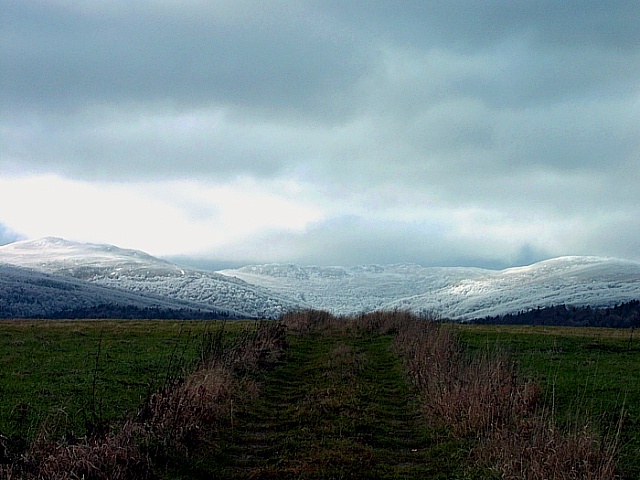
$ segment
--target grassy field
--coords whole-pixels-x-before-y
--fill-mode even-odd
[[[622,414],[623,423],[621,453],[621,466],[629,478],[640,479],[640,332],[634,332],[629,329],[583,328],[528,326],[497,326],[463,325],[458,327],[463,339],[476,350],[502,349],[507,351],[519,364],[523,374],[537,381],[543,386],[545,401],[554,408],[559,418],[570,423],[575,416],[588,416],[596,427],[605,430],[615,426]]]
[[[0,433],[17,443],[33,438],[41,427],[43,418],[48,420],[46,427],[60,434],[84,435],[87,424],[105,421],[116,421],[137,408],[148,394],[158,390],[169,378],[189,369],[198,358],[202,339],[205,333],[222,327],[223,323],[211,322],[156,321],[17,321],[0,321]],[[224,323],[226,330],[238,330],[242,323]]]
[[[303,335],[289,332],[286,357],[269,369],[252,375],[259,387],[251,401],[233,403],[233,399],[225,400],[226,416],[206,443],[184,458],[171,458],[155,467],[158,478],[315,478],[489,478],[489,472],[464,464],[471,447],[470,439],[450,436],[429,421],[414,387],[407,381],[407,372],[393,345],[395,336],[379,332],[337,328]],[[144,400],[167,384],[167,380],[187,373],[200,358],[205,339],[222,327],[229,340],[252,324],[241,322],[126,321],[0,321],[0,431],[6,448],[21,450],[44,425],[59,435],[83,436],[87,426],[103,421],[115,424],[138,409]],[[506,350],[519,365],[523,375],[542,384],[544,401],[566,422],[585,414],[602,432],[616,423],[625,407],[620,466],[625,479],[640,479],[640,336],[633,338],[630,330],[463,325],[454,328],[473,352]]]

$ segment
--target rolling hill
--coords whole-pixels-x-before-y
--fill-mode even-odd
[[[49,274],[25,268],[0,263],[0,318],[238,318],[239,314],[229,310],[209,308],[189,302],[184,302],[110,288],[69,277]]]
[[[110,245],[72,242],[51,237],[38,240],[18,242],[0,247],[0,263],[5,265],[1,271],[4,291],[15,292],[21,285],[32,285],[41,279],[63,283],[63,289],[102,288],[67,297],[71,305],[97,305],[105,302],[87,299],[92,296],[117,295],[112,303],[148,307],[203,310],[239,317],[276,318],[285,311],[310,308],[323,309],[336,314],[352,314],[377,310],[404,309],[419,313],[434,313],[442,317],[460,320],[502,315],[555,305],[605,307],[640,299],[640,263],[617,259],[587,256],[559,257],[523,267],[511,268],[499,271],[464,267],[423,267],[415,264],[369,265],[350,267],[301,266],[290,264],[255,265],[215,272],[183,267],[136,250],[123,249]],[[39,293],[32,289],[33,303],[53,297],[50,290]],[[56,309],[62,308],[63,299],[55,299]],[[122,299],[122,295],[136,296]]]
[[[17,242],[0,247],[0,263],[26,268],[58,277],[71,278],[115,291],[134,293],[146,297],[150,296],[168,302],[176,302],[180,305],[186,304],[193,308],[229,312],[235,317],[254,318],[276,318],[283,311],[298,307],[298,305],[260,286],[252,285],[240,280],[212,272],[184,268],[136,250],[124,249],[109,245],[73,242],[58,238],[48,237],[38,240]]]
[[[323,309],[342,314],[350,314],[380,309],[385,310],[404,309],[420,313],[435,313],[443,317],[459,320],[501,315],[554,305],[604,307],[627,301],[640,299],[640,263],[610,258],[579,256],[552,259],[527,266],[498,271],[475,268],[427,267],[411,264],[350,267],[302,267],[294,265],[273,265],[251,266],[220,272],[262,286]]]

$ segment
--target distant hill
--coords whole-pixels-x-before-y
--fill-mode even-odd
[[[572,256],[552,259],[524,267],[511,268],[499,271],[474,268],[445,268],[427,267],[411,264],[350,267],[302,267],[295,265],[262,265],[222,271],[225,275],[234,276],[247,282],[266,287],[319,308],[342,314],[349,314],[379,309],[404,309],[419,313],[433,313],[456,320],[463,320],[501,315],[556,305],[603,307],[640,299],[640,263],[611,258],[584,256]]]
[[[184,267],[137,250],[121,249],[116,246],[74,242],[50,237],[38,240],[23,241],[0,247],[0,264],[4,264],[2,303],[6,312],[55,312],[64,308],[79,315],[100,309],[133,313],[136,308],[146,313],[149,308],[165,308],[189,316],[205,311],[233,317],[274,318],[289,310],[313,308],[326,310],[336,314],[355,314],[368,311],[401,309],[419,313],[429,313],[456,320],[467,320],[508,315],[554,306],[602,308],[640,299],[640,263],[618,259],[586,256],[561,257],[526,266],[498,271],[463,267],[424,267],[413,264],[320,267],[285,264],[256,265],[213,272]],[[59,282],[55,296],[51,288],[35,291],[34,283]],[[31,292],[27,302],[17,294],[26,288]],[[66,293],[59,298],[53,298],[66,289],[85,293],[74,295]],[[36,307],[38,302],[50,305],[45,308]],[[102,290],[82,290],[91,286]],[[124,294],[135,297],[120,298]]]
[[[49,237],[37,240],[17,242],[0,247],[0,263],[27,268],[59,277],[69,278],[110,289],[151,297],[197,310],[226,312],[233,317],[254,318],[276,318],[284,311],[296,308],[301,305],[259,286],[213,272],[191,269],[162,260],[137,250],[123,249],[110,245],[74,242],[58,238]]]
[[[0,318],[234,318],[238,316],[235,312],[219,309],[206,308],[186,302],[179,302],[120,290],[93,284],[78,279],[43,273],[30,269],[0,264]]]

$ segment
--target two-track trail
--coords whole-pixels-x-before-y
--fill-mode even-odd
[[[442,437],[437,438],[428,430],[419,410],[415,393],[404,377],[402,362],[392,350],[392,336],[350,332],[327,331],[304,335],[291,335],[287,358],[281,365],[268,372],[258,399],[239,408],[234,414],[233,427],[220,432],[219,455],[207,462],[215,478],[247,479],[288,478],[305,479],[328,478],[455,478],[461,476],[460,446]]]

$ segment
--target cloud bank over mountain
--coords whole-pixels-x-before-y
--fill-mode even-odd
[[[58,1],[1,2],[0,83],[0,223],[24,238],[52,235],[140,248],[158,255],[186,254],[224,260],[355,264],[380,261],[415,261],[425,265],[514,265],[565,254],[609,255],[640,260],[640,192],[640,83],[640,4],[632,1],[579,4],[548,2],[262,2],[253,0],[210,2],[113,1],[106,3]]]

